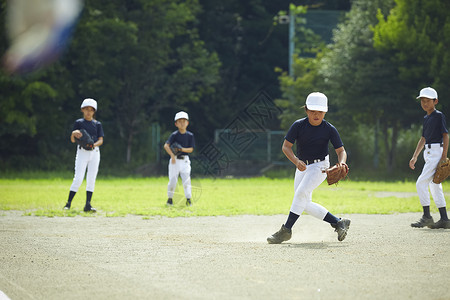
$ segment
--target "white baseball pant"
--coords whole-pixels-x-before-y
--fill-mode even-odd
[[[100,151],[98,147],[94,149],[89,151],[79,147],[77,147],[77,151],[75,161],[75,173],[73,181],[69,191],[77,192],[82,183],[87,169],[86,182],[86,191],[94,192],[95,186],[96,177],[98,172],[100,160]]]
[[[191,180],[190,176],[191,170],[191,164],[189,156],[185,155],[183,159],[178,159],[177,157],[175,164],[172,164],[171,159],[169,159],[168,172],[169,181],[168,186],[168,198],[173,198],[177,184],[178,178],[179,175],[181,178],[186,199],[190,199],[192,195],[191,190]]]
[[[317,162],[306,166],[306,170],[302,171],[296,170],[294,182],[294,187],[295,191],[290,211],[300,216],[304,211],[313,216],[321,220],[323,220],[328,212],[328,210],[319,204],[312,202],[312,193],[326,178],[326,173],[321,172],[330,166],[329,160],[329,156],[327,156],[324,161]]]
[[[432,196],[437,208],[445,207],[446,203],[442,187],[442,184],[436,184],[432,182],[433,177],[437,166],[441,158],[443,150],[439,143],[434,144],[430,144],[430,149],[426,143],[423,155],[425,163],[421,174],[418,178],[416,182],[416,186],[420,201],[422,206],[430,206],[430,196],[428,190],[429,187]]]

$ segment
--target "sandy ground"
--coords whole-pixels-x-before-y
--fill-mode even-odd
[[[289,242],[278,245],[267,245],[266,237],[278,230],[285,219],[285,215],[263,216],[160,218],[143,219],[137,216],[118,218],[96,217],[50,218],[22,216],[21,212],[0,212],[0,290],[11,299],[252,299],[450,299],[450,230],[413,229],[408,225],[420,217],[419,213],[388,215],[347,215],[352,221],[347,238],[342,242],[337,242],[337,235],[329,225],[310,216],[301,216],[294,228],[294,234]]]

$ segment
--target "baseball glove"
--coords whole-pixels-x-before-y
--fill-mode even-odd
[[[327,179],[328,185],[337,184],[340,180],[345,178],[347,175],[349,170],[348,166],[344,163],[341,164],[337,163],[337,164],[323,171],[323,172],[327,174]]]
[[[81,134],[82,132],[82,137],[78,139],[79,138],[75,138],[77,144],[86,150],[92,150],[94,147],[94,141],[93,139],[88,132],[84,129],[80,129]]]
[[[438,165],[436,169],[436,171],[433,178],[433,182],[436,184],[442,183],[450,174],[450,162],[449,158],[445,158],[447,159],[443,162],[441,161]]]
[[[181,149],[182,147],[179,143],[175,142],[170,145],[170,148],[174,155],[176,156],[181,153]]]

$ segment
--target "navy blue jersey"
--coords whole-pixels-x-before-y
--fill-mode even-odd
[[[171,134],[166,142],[166,144],[171,144],[175,142],[179,143],[183,148],[194,148],[195,146],[195,141],[194,134],[189,131],[185,131],[187,132],[183,134],[178,131],[175,131]],[[181,154],[187,155],[189,153],[181,152]]]
[[[422,136],[426,139],[426,144],[437,143],[442,143],[443,139],[443,134],[448,132],[446,125],[445,116],[441,111],[435,110],[429,115],[424,116],[423,125]]]
[[[301,161],[319,159],[324,159],[328,154],[328,143],[331,142],[335,149],[339,148],[343,146],[341,139],[337,130],[333,125],[325,120],[318,126],[314,126],[310,124],[308,118],[299,119],[292,124],[285,137],[286,140],[291,143],[297,142],[297,156]]]
[[[104,134],[101,122],[100,122],[96,120],[88,121],[83,118],[76,120],[73,126],[73,130],[77,130],[84,129],[90,134],[94,141],[94,142],[98,141],[99,136],[100,137],[104,137]]]

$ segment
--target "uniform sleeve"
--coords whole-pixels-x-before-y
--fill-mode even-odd
[[[286,140],[291,143],[294,144],[298,135],[298,125],[297,127],[298,122],[294,122],[289,129],[285,137],[285,141]]]
[[[75,121],[72,128],[72,131],[81,129],[81,124],[77,121]]]
[[[343,146],[343,143],[337,130],[334,126],[330,124],[331,135],[330,140],[335,150]]]
[[[442,122],[441,130],[441,134],[448,133],[448,130],[446,124],[445,115],[443,114],[441,114]]]
[[[97,127],[97,137],[104,137],[104,133],[103,128],[101,122],[98,122]]]
[[[195,148],[195,139],[194,134],[192,134],[192,138],[191,147],[194,148]]]
[[[169,145],[173,143],[175,136],[173,132],[169,137],[166,142],[166,144],[170,144]]]

